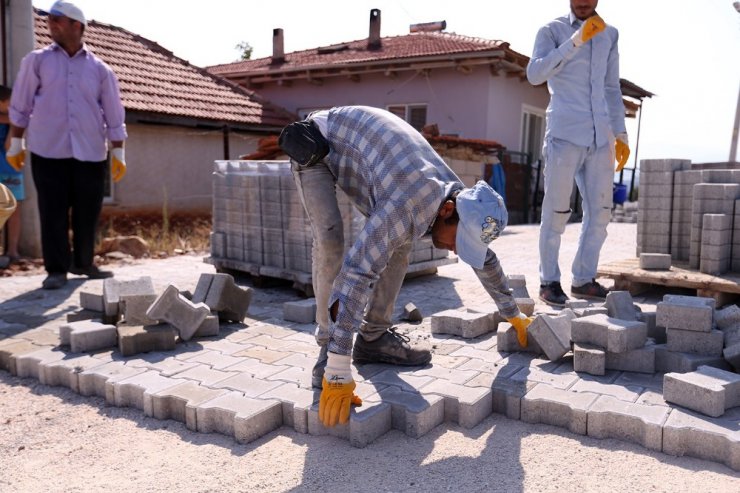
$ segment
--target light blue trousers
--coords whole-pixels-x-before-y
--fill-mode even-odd
[[[571,214],[570,204],[574,179],[582,198],[583,218],[578,247],[572,266],[572,285],[581,286],[595,278],[601,248],[607,236],[606,228],[610,220],[613,199],[614,149],[613,142],[601,147],[581,147],[560,139],[548,138],[543,146],[544,168],[544,186],[545,194],[543,199],[539,242],[540,258],[540,279],[542,283],[560,281],[561,273],[558,262],[561,238]]]
[[[323,162],[307,168],[301,166],[294,162],[291,168],[301,201],[310,221],[313,239],[312,256],[312,280],[317,306],[317,326],[315,336],[319,345],[326,345],[329,340],[329,304],[333,283],[343,263],[344,249],[344,237],[343,224],[337,199],[335,178]],[[383,271],[372,289],[361,326],[356,328],[365,340],[370,341],[377,339],[390,327],[394,306],[407,270],[412,245],[410,242],[394,251],[387,266]]]

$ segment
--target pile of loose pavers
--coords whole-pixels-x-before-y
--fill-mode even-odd
[[[326,429],[318,419],[318,391],[311,388],[311,371],[319,351],[312,337],[316,308],[315,299],[285,302],[281,319],[247,314],[254,290],[237,286],[229,274],[202,274],[192,295],[171,285],[157,295],[148,276],[130,280],[104,280],[102,293],[80,292],[81,310],[68,314],[66,323],[58,324],[59,339],[19,335],[0,340],[0,368],[22,377],[35,377],[45,384],[66,386],[81,394],[104,397],[108,405],[136,407],[151,417],[183,421],[189,429],[230,435],[240,442],[249,442],[284,425],[314,435],[329,434],[347,439],[355,446],[362,447],[393,428],[418,438],[446,421],[471,429],[494,412],[527,422],[551,424],[597,438],[618,438],[673,455],[690,455],[718,462],[740,471],[740,376],[731,370],[740,371],[740,309],[736,304],[717,310],[713,299],[667,294],[652,314],[639,309],[627,291],[611,291],[605,303],[595,304],[580,300],[570,301],[564,310],[538,313],[528,332],[528,346],[520,347],[514,330],[490,303],[423,316],[412,303],[407,304],[398,330],[415,343],[430,344],[434,356],[430,366],[405,368],[379,364],[358,365],[352,370],[363,405],[353,409],[349,424]],[[509,282],[522,312],[534,316],[535,304],[527,291],[523,276],[509,276]]]

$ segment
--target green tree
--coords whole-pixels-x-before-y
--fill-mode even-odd
[[[238,50],[240,55],[239,60],[247,60],[251,59],[253,48],[248,42],[242,41],[235,46],[235,49]]]

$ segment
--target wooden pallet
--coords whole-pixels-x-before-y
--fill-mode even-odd
[[[268,266],[264,266],[237,260],[210,256],[203,258],[204,262],[213,265],[218,272],[238,271],[250,275],[256,287],[266,287],[270,284],[270,280],[277,279],[291,281],[294,289],[300,291],[307,297],[314,296],[311,273]],[[412,263],[408,266],[406,278],[416,277],[436,273],[439,266],[457,263],[457,257],[446,257],[439,259]]]
[[[740,295],[740,275],[731,272],[721,276],[708,275],[689,268],[687,263],[674,263],[669,270],[646,270],[639,267],[639,258],[631,258],[600,265],[597,271],[597,276],[612,278],[615,282],[615,289],[628,291],[634,295],[645,292],[655,285],[696,290],[696,296],[715,298],[718,307],[735,301]]]

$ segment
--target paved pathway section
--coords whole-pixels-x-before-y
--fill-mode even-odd
[[[60,327],[66,323],[66,315],[79,309],[80,291],[102,292],[102,281],[73,280],[62,290],[49,292],[38,289],[43,276],[4,278],[0,304],[0,368],[16,375],[37,378],[42,384],[66,386],[81,394],[103,396],[110,405],[140,408],[147,416],[180,421],[192,430],[223,433],[245,444],[281,426],[316,435],[330,434],[348,439],[355,446],[362,447],[393,428],[416,438],[449,421],[470,429],[494,412],[527,422],[552,424],[582,435],[617,438],[674,455],[690,455],[725,464],[740,471],[740,407],[730,408],[718,419],[701,415],[663,401],[663,375],[609,370],[598,376],[574,372],[572,355],[553,362],[529,353],[499,351],[495,332],[472,339],[430,333],[431,315],[448,309],[477,306],[490,301],[469,267],[459,264],[440,267],[438,275],[411,279],[404,284],[396,309],[398,316],[406,303],[413,302],[425,317],[420,324],[399,323],[399,330],[412,340],[432,346],[432,364],[422,368],[404,368],[375,364],[353,367],[363,405],[353,410],[349,424],[326,430],[317,418],[318,392],[311,389],[311,369],[319,352],[312,335],[313,325],[283,321],[283,303],[301,298],[290,288],[255,288],[247,317],[242,324],[222,323],[219,335],[177,343],[175,349],[124,357],[115,349],[76,353],[60,344]],[[150,276],[158,294],[172,283],[181,290],[193,290],[201,274],[214,272],[200,257],[180,257],[163,260],[138,262],[115,269],[118,280]],[[537,297],[537,226],[513,226],[493,245],[508,275],[525,275],[530,295]],[[611,223],[602,262],[635,256],[635,224]],[[570,225],[564,238],[561,270],[568,272],[579,230],[578,225]],[[637,299],[645,310],[653,312],[659,297]],[[570,284],[567,276],[562,280],[566,293]],[[536,305],[536,312],[549,311],[548,307]],[[250,285],[249,279],[236,279],[241,285]]]

